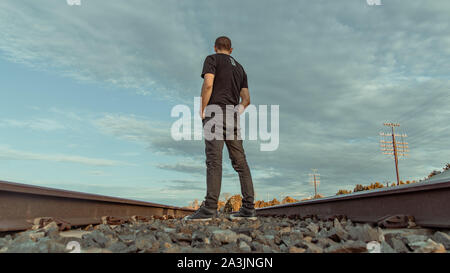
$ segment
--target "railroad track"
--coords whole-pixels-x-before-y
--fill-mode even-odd
[[[416,224],[424,227],[441,228],[450,228],[450,177],[441,175],[434,178],[429,181],[389,188],[361,192],[306,201],[257,209],[257,216],[307,216],[314,215],[318,217],[327,219],[343,215],[355,222],[375,223],[388,216],[395,215],[401,215],[414,216]],[[34,218],[47,217],[60,219],[72,226],[79,226],[102,223],[102,216],[111,216],[117,218],[129,218],[133,216],[165,216],[177,218],[193,213],[192,209],[183,208],[140,201],[41,187],[15,183],[0,181],[0,231],[16,231],[28,229],[32,226]]]
[[[42,187],[28,185],[3,181],[0,181],[0,232],[25,230],[32,227],[34,219],[44,217],[48,217],[58,219],[73,226],[82,226],[92,224],[98,224],[102,222],[102,217],[107,216],[117,219],[128,219],[133,216],[143,217],[152,216],[182,217],[192,213],[192,209],[178,207],[146,202],[106,196]]]
[[[319,218],[328,219],[337,216],[343,215],[355,222],[375,223],[389,216],[399,215],[414,216],[416,224],[423,227],[440,228],[450,228],[450,171],[431,179],[423,182],[381,189],[366,191],[343,195],[330,197],[262,208],[257,210],[257,216],[299,216],[314,215]]]

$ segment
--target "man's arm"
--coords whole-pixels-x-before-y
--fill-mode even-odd
[[[200,115],[203,120],[205,117],[205,113],[204,111],[209,102],[212,92],[213,88],[213,84],[215,75],[211,73],[206,73],[204,76],[204,81],[202,87],[201,95],[202,101],[202,105],[200,111]]]
[[[250,103],[250,96],[248,88],[242,88],[240,92],[241,101],[239,105],[239,113],[242,114],[245,110],[245,109]]]

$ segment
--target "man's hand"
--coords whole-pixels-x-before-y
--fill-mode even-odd
[[[203,120],[205,117],[205,109],[209,102],[212,93],[214,80],[215,75],[211,73],[206,73],[204,76],[204,82],[203,82],[201,95],[202,99],[202,103],[200,111],[200,116]]]
[[[243,112],[244,112],[246,107],[244,105],[240,104],[238,106],[238,110],[240,116]]]
[[[245,109],[250,103],[250,96],[248,88],[242,88],[240,92],[241,101],[238,107],[239,113],[240,114],[242,114],[245,110]]]
[[[205,119],[205,114],[204,110],[200,109],[199,113],[200,117],[202,120]]]

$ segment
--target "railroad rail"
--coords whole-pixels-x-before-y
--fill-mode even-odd
[[[4,181],[0,181],[0,232],[25,230],[32,227],[34,219],[42,217],[48,217],[60,219],[72,226],[80,226],[92,224],[98,224],[102,222],[102,217],[105,216],[120,218],[129,218],[133,216],[145,217],[152,216],[171,216],[177,218],[193,213],[192,209],[178,207],[146,202],[105,196],[29,185]]]
[[[355,222],[375,223],[389,216],[398,215],[414,216],[416,224],[423,227],[444,228],[450,228],[450,175],[449,171],[446,176],[438,176],[428,181],[406,185],[354,193],[262,208],[256,210],[258,216],[308,216],[312,215],[326,219],[343,215]],[[171,216],[177,218],[193,213],[192,209],[92,194],[0,181],[0,232],[25,230],[32,227],[34,219],[42,217],[58,218],[68,223],[72,226],[79,226],[102,223],[102,216],[122,218],[129,218],[133,216]]]
[[[257,216],[275,216],[279,215],[290,216],[301,216],[313,215],[325,219],[343,215],[355,222],[375,223],[387,217],[397,215],[414,216],[416,224],[423,227],[444,228],[450,228],[450,179],[447,177],[437,177],[428,181],[411,184],[354,193],[299,202],[268,207],[257,209]]]

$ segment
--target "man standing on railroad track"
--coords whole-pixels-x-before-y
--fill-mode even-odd
[[[216,39],[214,47],[216,54],[210,55],[205,59],[201,76],[204,80],[202,87],[200,113],[203,123],[207,172],[206,176],[207,184],[207,191],[205,199],[200,208],[192,215],[185,217],[185,220],[201,220],[205,221],[217,217],[218,200],[220,195],[222,175],[222,153],[224,144],[226,144],[233,168],[238,173],[243,197],[240,210],[230,215],[230,219],[256,219],[254,204],[254,189],[250,170],[247,163],[240,132],[239,117],[250,103],[250,98],[246,73],[243,67],[230,55],[232,52],[231,41],[228,37],[222,36]]]

